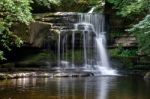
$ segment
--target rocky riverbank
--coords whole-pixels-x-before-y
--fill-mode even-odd
[[[38,77],[46,78],[61,77],[86,77],[93,76],[93,74],[89,72],[71,72],[73,73],[67,72],[16,72],[12,73],[0,73],[0,80],[11,79],[26,78],[40,78]]]

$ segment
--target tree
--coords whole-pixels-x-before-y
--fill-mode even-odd
[[[48,11],[54,12],[58,9],[56,8],[59,8],[61,3],[61,0],[31,0],[34,2],[32,3],[31,4],[32,9],[33,7],[32,12],[34,13],[39,12],[37,13],[44,12],[50,12]]]
[[[148,14],[144,19],[137,24],[136,25],[132,25],[134,26],[126,31],[128,31],[134,34],[137,40],[138,45],[139,49],[139,53],[141,54],[145,54],[150,55],[150,14]]]
[[[31,21],[33,21],[31,10],[32,10],[31,5],[32,3],[36,3],[40,5],[49,7],[50,8],[53,3],[54,6],[54,4],[58,5],[60,2],[60,0],[0,0],[0,60],[6,59],[3,57],[5,53],[2,51],[6,50],[11,51],[11,47],[14,46],[20,47],[23,43],[23,41],[16,35],[11,30],[12,25],[16,22],[24,23],[28,25]]]
[[[120,15],[124,17],[129,16],[136,14],[141,14],[139,13],[145,12],[145,9],[146,11],[149,5],[148,0],[105,0],[108,2],[112,4],[113,4],[113,8],[116,9],[117,9],[117,15]]]
[[[150,9],[150,7],[149,0],[107,0],[108,2],[113,4],[115,9],[117,9],[117,15],[121,15],[123,17],[131,17],[133,15],[137,15],[137,14],[139,15],[143,13],[146,13],[143,15],[146,15],[143,19],[136,24],[134,25],[129,29],[127,29],[127,31],[133,33],[136,38],[138,45],[138,52],[141,54],[145,54],[150,55],[150,41],[149,43],[150,39],[150,12],[147,11]]]
[[[0,52],[0,60],[6,59],[2,56],[4,55],[3,50],[9,50],[9,51],[11,50],[11,46],[15,46],[20,47],[20,46],[23,42],[19,37],[12,32],[11,31],[10,29],[13,23],[17,21],[17,22],[26,23],[24,24],[29,24],[29,22],[33,20],[32,17],[32,15],[30,11],[31,11],[30,2],[29,0],[1,0],[0,3],[0,49],[1,47]]]
[[[42,6],[47,6],[45,7],[51,8],[51,5],[59,5],[61,0],[33,0],[33,3],[38,4]]]

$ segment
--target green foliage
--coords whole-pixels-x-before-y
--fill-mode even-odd
[[[85,12],[89,11],[92,7],[96,6],[98,10],[99,6],[101,6],[102,1],[104,2],[104,0],[60,0],[61,1],[60,6],[60,11],[65,11],[80,12]]]
[[[23,23],[28,24],[32,21],[33,21],[32,17],[31,8],[30,4],[33,3],[37,2],[37,3],[42,5],[45,6],[50,7],[52,3],[53,4],[57,4],[61,1],[59,0],[0,0],[0,47],[2,48],[0,56],[4,56],[3,51],[4,50],[8,50],[11,51],[11,46],[15,46],[20,47],[23,42],[18,36],[13,33],[10,29],[13,23],[18,22],[19,22]],[[4,58],[1,57],[0,59],[0,60]]]
[[[5,60],[4,56],[3,58],[4,54],[3,56],[3,51],[0,50],[0,60]]]
[[[50,60],[48,59],[55,61],[57,59],[57,55],[55,55],[55,53],[49,50],[43,50],[43,51],[36,53],[32,54],[28,54],[27,52],[26,56],[24,56],[21,60],[20,58],[21,61],[19,62],[24,63],[31,63],[38,62],[44,60]]]
[[[83,61],[82,50],[75,50],[74,53],[74,60],[79,62]],[[65,55],[69,61],[71,61],[73,57],[72,56],[72,51],[71,50],[69,51],[64,53],[64,57]]]
[[[107,0],[107,2],[108,2],[112,4],[113,4],[114,8],[117,9],[117,14],[118,14],[124,17],[128,17],[132,15],[139,14],[139,15],[144,12],[148,11],[149,7],[149,0]],[[142,54],[150,54],[150,41],[149,43],[150,37],[150,14],[146,14],[148,15],[141,21],[137,24],[135,25],[131,28],[126,31],[128,31],[134,34],[138,43],[138,48],[139,46],[138,52]]]
[[[11,51],[11,46],[16,45],[18,47],[20,47],[23,43],[23,42],[18,36],[11,32],[7,26],[8,25],[4,22],[0,22],[0,47],[2,47],[4,49]],[[3,57],[3,51],[0,51],[1,52],[0,56],[0,60],[6,59],[4,58]]]
[[[17,47],[21,47],[20,46],[23,42],[21,39],[11,32],[5,23],[6,22],[0,22],[0,45],[4,48],[8,50],[11,50],[10,46],[16,45]]]
[[[130,69],[134,68],[135,64],[134,66],[135,62],[134,60],[137,60],[133,58],[137,56],[137,49],[129,49],[123,48],[120,44],[117,48],[111,49],[109,50],[109,54],[113,57],[119,57],[121,62],[127,67],[124,67]]]
[[[150,54],[150,15],[148,14],[144,19],[137,24],[132,27],[133,28],[126,30],[133,33],[136,37],[138,44],[139,48],[139,52],[142,53],[146,54]]]
[[[29,24],[29,22],[33,20],[32,18],[30,3],[31,3],[30,0],[1,0],[0,3],[0,47],[2,48],[0,56],[0,60],[3,60],[4,59],[3,56],[4,55],[3,50],[10,50],[9,51],[11,50],[11,46],[15,46],[20,47],[23,42],[19,37],[12,32],[11,31],[10,29],[13,23],[17,21],[17,22],[26,23],[24,24]]]
[[[113,7],[118,10],[117,14],[123,16],[123,17],[128,16],[134,14],[138,14],[142,12],[147,9],[148,9],[148,5],[149,3],[148,2],[150,1],[146,0],[107,0],[107,2],[111,3],[115,6]]]
[[[120,44],[118,47],[114,49],[110,49],[109,52],[111,56],[118,56],[123,57],[136,56],[137,54],[137,50],[135,49],[124,49]]]
[[[12,21],[17,21],[22,22],[28,24],[32,19],[32,15],[30,11],[31,9],[30,4],[30,0],[1,0],[0,3],[0,13],[3,18],[2,22],[3,21],[9,23],[14,22]]]
[[[74,0],[75,2],[80,3],[87,3],[93,5],[97,4],[99,2],[104,0]]]
[[[40,5],[40,6],[44,6],[50,9],[52,5],[59,6],[60,5],[60,1],[62,0],[33,0],[33,3]]]
[[[115,38],[120,36],[124,34],[125,33],[119,32],[114,32],[110,33],[111,38]]]

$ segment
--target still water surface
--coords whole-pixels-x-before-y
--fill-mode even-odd
[[[150,83],[149,81],[145,81],[141,78],[133,77],[124,77],[126,76],[120,77],[105,76],[101,77],[75,78],[30,78],[14,79],[10,80],[0,81],[0,99],[150,99]]]

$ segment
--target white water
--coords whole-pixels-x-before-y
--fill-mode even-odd
[[[72,68],[75,68],[74,63],[74,57],[75,45],[75,32],[73,30],[72,37]]]
[[[102,75],[117,75],[117,71],[111,68],[111,66],[110,66],[108,57],[106,48],[106,44],[105,29],[105,19],[103,15],[97,14],[91,14],[87,13],[89,14],[81,14],[80,17],[79,21],[80,23],[84,23],[86,27],[89,26],[91,26],[96,35],[95,39],[96,45],[96,54],[95,58],[96,56],[96,61],[97,61],[94,67],[98,68],[97,69],[97,72],[98,70],[101,74]],[[87,27],[86,29],[88,31],[89,31]]]
[[[63,33],[60,33],[58,40],[58,65],[61,69],[65,70],[70,69],[74,69],[76,70],[77,68],[75,64],[75,47],[80,46],[82,46],[83,60],[84,61],[80,69],[83,69],[80,71],[91,72],[95,73],[95,75],[117,75],[116,70],[113,70],[110,65],[107,53],[106,46],[105,27],[105,19],[103,15],[101,14],[88,14],[90,13],[84,14],[80,13],[79,15],[78,13],[79,18],[79,22],[74,24],[74,29],[69,30],[63,30],[62,29]],[[82,45],[76,45],[76,33],[80,33],[81,37],[80,39],[82,43]],[[72,59],[70,62],[67,56],[68,51],[70,50],[68,44],[71,43],[71,55]],[[71,30],[71,41],[69,38],[70,32]],[[92,37],[95,40],[93,41],[92,42]],[[65,32],[67,33],[64,33]],[[61,50],[62,48],[62,51]],[[62,56],[61,54],[62,53]]]
[[[97,49],[99,56],[98,54],[99,58],[97,58],[102,60],[99,60],[98,61],[98,70],[100,70],[102,76],[103,75],[116,75],[117,74],[115,69],[114,71],[110,66],[107,53],[105,45],[106,45],[105,42],[106,44],[105,35],[99,35],[101,36],[97,36],[95,39],[97,44]],[[102,62],[100,63],[99,64],[100,61]]]
[[[95,6],[93,7],[92,7],[88,13],[93,13],[93,12],[96,8],[96,6]]]
[[[58,48],[57,53],[57,59],[58,57],[57,61],[57,65],[60,66],[60,60],[61,62],[60,57],[60,43],[61,37],[60,39],[60,34],[58,34],[58,40],[57,44]]]
[[[84,58],[84,65],[87,69],[87,64],[88,66],[87,61],[87,52],[86,39],[86,35],[83,31],[83,46]]]

